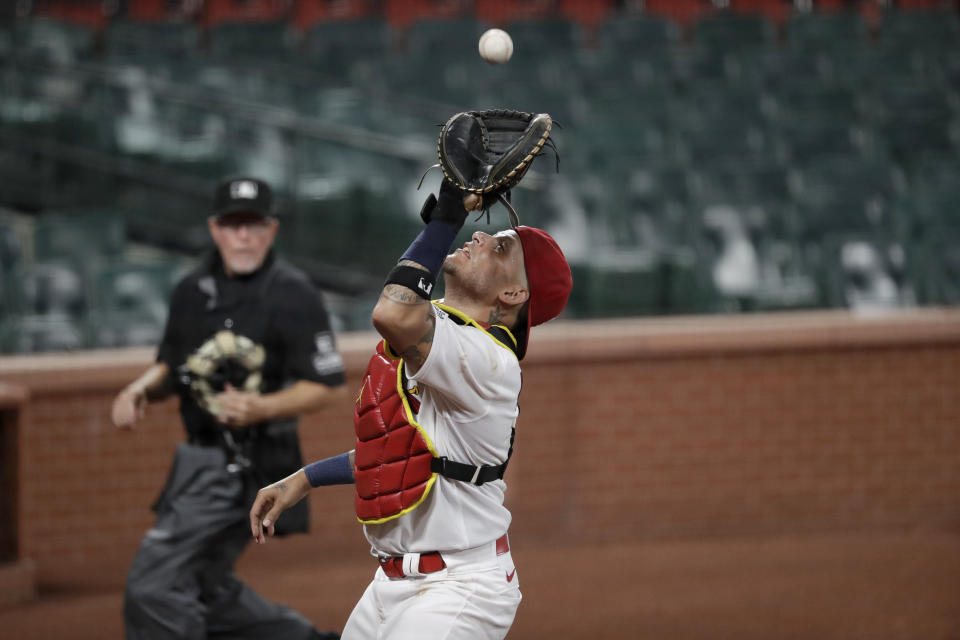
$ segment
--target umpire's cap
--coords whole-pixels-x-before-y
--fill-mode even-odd
[[[519,226],[515,228],[523,248],[525,266],[529,291],[529,297],[524,318],[518,322],[518,356],[521,360],[526,352],[531,327],[544,323],[556,317],[563,311],[572,289],[572,277],[571,270],[562,251],[554,239],[542,229],[526,226]]]
[[[265,217],[274,215],[272,190],[266,182],[257,178],[241,176],[225,179],[216,188],[214,199],[214,216],[219,217],[233,213],[248,213],[257,214]]]

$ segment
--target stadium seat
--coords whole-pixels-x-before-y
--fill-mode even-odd
[[[810,53],[827,51],[834,52],[847,52],[865,47],[869,44],[869,35],[866,22],[857,11],[824,12],[814,11],[807,13],[796,13],[789,18],[784,25],[785,42],[789,50]]]
[[[914,256],[908,256],[905,247],[899,242],[873,232],[831,234],[821,239],[821,286],[823,294],[822,305],[837,308],[848,308],[861,313],[868,313],[915,306],[917,299],[916,284],[908,279],[909,269],[907,263]]]
[[[723,48],[715,50],[698,44],[694,48],[676,50],[672,56],[670,72],[676,79],[677,83],[687,87],[706,81],[740,81],[744,67],[741,63],[742,58],[735,51]]]
[[[645,11],[652,16],[662,17],[676,22],[681,27],[686,29],[697,20],[713,11],[713,5],[706,0],[647,0],[644,4]]]
[[[850,75],[847,79],[854,85],[867,89],[881,89],[885,86],[916,83],[928,83],[935,82],[940,68],[940,62],[945,55],[940,52],[932,52],[913,46],[887,44],[862,50],[856,53],[843,56],[836,64],[845,63]]]
[[[23,253],[20,237],[13,225],[0,219],[0,274],[5,274],[9,273],[19,265],[23,257]]]
[[[305,55],[312,61],[325,59],[340,65],[346,64],[351,57],[366,58],[380,58],[389,54],[393,48],[395,35],[388,23],[379,17],[362,18],[317,22],[303,34],[302,47]]]
[[[741,120],[754,123],[758,126],[764,125],[772,118],[776,116],[776,102],[770,92],[749,82],[733,84],[725,80],[708,81],[704,80],[691,85],[683,94],[684,100],[704,118],[726,118],[735,117]]]
[[[98,269],[93,277],[94,287],[94,311],[91,324],[91,340],[97,347],[115,347],[156,344],[161,338],[166,319],[168,300],[176,279],[180,272],[174,264],[165,262],[143,263],[124,261],[115,261]]]
[[[580,295],[573,300],[576,315],[587,317],[622,317],[656,315],[664,312],[661,271],[655,256],[631,253],[606,252],[585,265],[575,265],[574,276]]]
[[[892,83],[879,87],[875,94],[874,115],[883,140],[891,152],[907,163],[911,157],[924,152],[936,151],[947,154],[956,149],[953,130],[955,117],[950,95],[939,86],[928,81],[915,81]]]
[[[75,211],[60,213],[45,213],[37,218],[34,231],[34,258],[39,261],[73,259],[83,262],[91,258],[117,256],[124,250],[126,239],[123,221],[109,215],[93,212]]]
[[[960,164],[955,156],[938,156],[921,158],[911,169],[910,188],[897,199],[896,204],[899,220],[905,232],[914,238],[924,236],[928,229],[952,229],[960,232],[960,183],[957,179]]]
[[[597,48],[614,52],[625,57],[632,57],[651,53],[658,54],[678,46],[680,39],[680,30],[676,23],[665,18],[641,14],[616,14],[610,16],[598,25],[594,37]]]
[[[444,59],[478,58],[477,43],[482,33],[490,26],[471,17],[452,19],[419,19],[410,24],[403,32],[404,51],[409,55],[417,57],[432,56]]]
[[[693,42],[709,51],[717,52],[740,51],[754,51],[766,49],[774,45],[776,38],[775,26],[765,15],[721,12],[705,16],[693,24]]]
[[[868,161],[860,157],[841,156],[822,159],[797,171],[791,184],[798,207],[799,220],[804,237],[814,241],[829,233],[873,231],[879,233],[890,233],[894,230],[893,204],[905,187],[905,177],[899,168],[880,159]]]
[[[722,301],[712,282],[707,267],[690,248],[682,247],[670,255],[662,259],[661,266],[662,289],[663,295],[662,308],[664,313],[669,314],[714,313],[722,311]]]
[[[89,297],[84,276],[79,269],[83,265],[64,259],[39,262],[24,263],[14,271],[12,281],[16,285],[13,294],[16,307],[21,315],[34,316],[62,315],[74,318],[83,318],[89,307]]]
[[[95,33],[93,28],[82,24],[44,17],[33,17],[17,20],[13,26],[13,51],[16,57],[52,65],[69,66],[78,60],[89,57],[93,53],[95,41]]]
[[[755,78],[758,85],[773,90],[794,83],[798,83],[812,86],[817,83],[831,81],[836,77],[833,60],[818,49],[806,49],[798,50],[786,48],[778,48],[766,50],[742,60],[748,75]]]
[[[786,121],[796,118],[813,118],[822,117],[839,120],[850,123],[857,121],[864,113],[866,109],[863,103],[863,98],[857,90],[842,84],[821,79],[820,81],[804,82],[793,80],[783,83],[771,94],[775,104],[778,119]]]
[[[4,61],[11,56],[13,49],[13,36],[11,27],[7,24],[2,24],[0,27],[0,61]]]
[[[214,55],[231,58],[235,56],[246,57],[269,57],[274,59],[291,57],[298,44],[297,34],[287,21],[247,21],[242,22],[217,22],[208,28],[209,49]]]
[[[960,306],[960,231],[956,228],[942,228],[933,226],[928,228],[923,238],[913,246],[916,265],[912,273],[917,289],[919,303],[926,305]]]
[[[0,343],[4,352],[22,354],[61,351],[71,351],[88,347],[87,329],[83,323],[64,315],[44,315],[42,316],[21,316],[9,318],[0,325]]]
[[[778,155],[789,158],[797,164],[805,166],[814,163],[818,158],[834,155],[849,155],[855,163],[858,156],[870,153],[873,149],[872,137],[867,129],[850,121],[821,115],[791,119],[777,124],[772,134],[774,141],[770,143],[777,149]]]
[[[945,53],[955,50],[960,37],[960,18],[955,7],[951,10],[894,10],[885,12],[882,17],[879,32],[879,41],[881,45],[909,49],[922,49]]]
[[[514,56],[541,55],[547,52],[562,51],[574,51],[584,46],[584,29],[576,23],[561,17],[534,19],[520,19],[511,21],[503,27],[510,34],[514,43]]]
[[[132,55],[152,55],[156,58],[163,59],[170,57],[188,56],[200,49],[200,26],[194,23],[177,21],[173,22],[114,20],[109,23],[103,32],[103,44],[105,54],[112,57],[124,57]]]

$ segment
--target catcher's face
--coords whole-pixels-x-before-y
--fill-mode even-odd
[[[522,246],[516,231],[506,230],[492,236],[480,231],[475,232],[470,241],[447,257],[444,264],[444,269],[447,285],[465,290],[482,302],[492,304],[499,302],[511,306],[522,304],[528,296]]]
[[[229,276],[253,273],[262,265],[274,241],[278,227],[277,219],[253,214],[236,213],[208,219],[208,228],[221,256],[225,270]]]

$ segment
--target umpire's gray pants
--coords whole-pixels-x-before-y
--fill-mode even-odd
[[[266,601],[234,576],[233,566],[250,539],[248,508],[243,477],[226,471],[226,455],[218,448],[181,444],[178,448],[172,470],[159,505],[155,526],[145,534],[128,574],[124,605],[126,640],[179,640],[278,638],[300,640],[313,636],[313,626],[303,617],[289,608]]]

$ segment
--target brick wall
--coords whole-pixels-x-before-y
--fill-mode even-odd
[[[859,318],[842,312],[571,323],[558,323],[538,329],[525,364],[517,449],[508,474],[508,503],[514,513],[512,537],[559,545],[593,541],[915,528],[958,530],[960,518],[960,311],[929,310],[885,317]],[[36,562],[39,583],[119,586],[142,533],[153,521],[147,507],[158,491],[181,433],[174,401],[151,407],[146,419],[134,432],[116,432],[107,417],[113,393],[151,362],[152,350],[122,351],[0,359],[0,379],[29,387],[30,398],[22,417],[18,526],[22,554]],[[328,554],[353,553],[365,543],[352,514],[352,489],[338,486],[313,493],[312,504],[316,546]],[[311,416],[301,424],[307,459],[329,456],[352,447],[351,407],[345,405]],[[370,333],[340,336],[353,388],[376,338]]]

